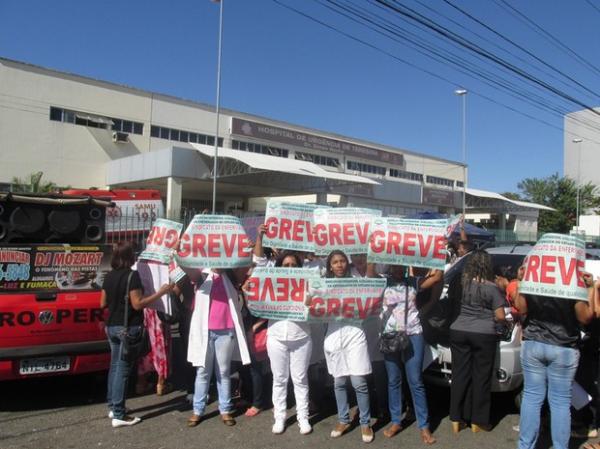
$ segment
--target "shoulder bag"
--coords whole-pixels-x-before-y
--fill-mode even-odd
[[[125,295],[124,298],[125,303],[124,320],[124,328],[122,337],[121,360],[131,363],[136,361],[150,352],[150,343],[148,333],[146,328],[143,324],[140,334],[133,336],[129,335],[128,317],[129,303],[129,292],[131,280],[134,271],[131,271],[128,276]]]
[[[388,307],[383,317],[381,325],[380,338],[378,344],[380,352],[384,354],[400,354],[404,361],[404,358],[411,348],[411,342],[407,333],[408,311],[408,283],[405,286],[405,302],[404,325],[404,330],[400,331],[384,332],[385,327],[396,305],[392,307]]]

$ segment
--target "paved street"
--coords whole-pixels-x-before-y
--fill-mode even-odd
[[[335,440],[329,439],[329,432],[337,420],[333,413],[313,417],[314,432],[307,436],[300,436],[296,423],[290,424],[283,436],[271,435],[272,413],[268,411],[254,418],[238,417],[238,424],[231,428],[224,426],[218,418],[215,401],[209,406],[207,419],[194,429],[186,428],[186,421],[190,411],[183,392],[178,391],[162,397],[148,395],[129,399],[127,405],[145,421],[131,428],[113,429],[106,415],[104,400],[104,379],[100,376],[80,376],[73,378],[53,378],[1,383],[0,428],[0,449],[27,448],[35,449],[54,448],[189,448],[198,447],[218,449],[253,448],[281,448],[314,447],[347,449],[365,447],[360,440],[360,432],[357,427],[347,435]],[[475,434],[464,430],[458,437],[451,434],[447,416],[448,396],[447,391],[429,389],[433,417],[432,426],[440,448],[516,448],[517,433],[511,427],[518,423],[518,417],[508,398],[494,397],[494,416],[498,424],[490,434]],[[383,447],[422,448],[416,426],[413,422],[407,429],[393,439],[386,439],[376,425],[376,438],[370,447]],[[578,448],[584,440],[573,440],[571,447]],[[548,441],[542,441],[540,447],[549,447]]]

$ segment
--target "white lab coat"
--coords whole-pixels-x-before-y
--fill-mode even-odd
[[[328,372],[334,377],[351,376],[363,376],[371,373],[372,369],[368,349],[367,340],[362,327],[343,323],[333,322],[328,325],[327,333],[324,343],[324,349]]]
[[[188,356],[188,360],[194,367],[205,366],[209,332],[208,325],[210,305],[210,292],[212,287],[213,277],[214,273],[210,270],[203,270],[209,275],[196,292],[194,311],[192,315],[189,335]],[[230,281],[226,274],[222,274],[225,289],[227,293],[229,308],[234,326],[237,345],[234,351],[234,358],[240,360],[246,365],[251,363],[250,355],[247,344],[241,316],[241,304],[238,298],[238,292]]]

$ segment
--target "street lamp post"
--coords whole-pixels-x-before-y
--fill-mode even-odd
[[[571,141],[577,145],[578,150],[577,154],[578,160],[577,179],[576,202],[576,231],[579,235],[579,226],[580,220],[579,216],[580,204],[580,189],[581,181],[580,177],[581,173],[581,145],[584,139],[579,138],[575,138]]]
[[[216,215],[216,196],[217,180],[218,158],[219,127],[220,109],[220,94],[221,72],[222,41],[223,23],[223,14],[224,0],[212,1],[220,3],[219,22],[218,53],[217,70],[216,102],[216,121],[215,144],[214,150],[213,171],[212,207],[212,214]]]
[[[458,89],[453,92],[462,98],[462,152],[463,174],[463,190],[462,207],[462,211],[463,217],[465,216],[466,206],[466,187],[467,183],[466,176],[466,96],[468,92],[466,89]]]

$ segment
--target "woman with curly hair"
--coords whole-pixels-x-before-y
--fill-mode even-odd
[[[469,421],[473,432],[490,430],[491,381],[495,359],[498,339],[496,331],[496,323],[505,320],[504,307],[508,305],[501,291],[494,282],[494,274],[490,255],[482,250],[476,250],[469,256],[462,274],[462,293],[459,315],[450,328],[450,337],[452,360],[452,373],[450,415],[453,432],[458,433]]]

